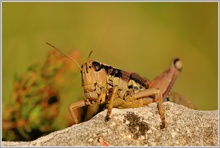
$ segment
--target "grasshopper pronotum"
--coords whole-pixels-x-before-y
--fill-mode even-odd
[[[111,111],[113,107],[118,108],[133,108],[138,107],[145,106],[153,102],[158,102],[159,112],[162,124],[161,123],[161,128],[165,128],[165,119],[163,105],[163,101],[168,95],[178,75],[182,69],[182,62],[177,58],[173,59],[169,67],[162,73],[150,82],[142,77],[135,73],[130,73],[99,62],[91,60],[89,58],[92,52],[91,51],[86,62],[80,67],[78,63],[72,58],[68,55],[64,53],[51,44],[47,43],[49,45],[74,61],[78,66],[81,72],[82,82],[82,86],[84,90],[84,93],[87,99],[78,101],[70,105],[69,109],[75,123],[79,123],[78,122],[77,118],[73,111],[78,108],[96,103],[101,104],[105,104],[108,110],[107,111],[106,120],[110,120]]]

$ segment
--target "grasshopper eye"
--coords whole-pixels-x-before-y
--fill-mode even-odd
[[[102,65],[98,62],[94,61],[92,64],[95,70],[96,71],[100,71],[102,67]]]

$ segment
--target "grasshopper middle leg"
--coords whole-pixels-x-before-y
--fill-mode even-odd
[[[114,86],[116,87],[113,87],[113,89],[110,99],[108,103],[108,109],[107,114],[105,119],[107,122],[110,118],[110,117],[112,110],[114,102],[114,101],[116,98],[116,97],[118,90],[118,86]]]
[[[147,102],[143,105],[147,105],[148,102],[148,104],[152,102],[148,101],[148,98],[145,97],[154,96],[153,101],[154,102],[158,102],[158,107],[161,120],[162,124],[161,123],[161,128],[164,128],[165,126],[165,120],[164,111],[163,104],[162,106],[163,100],[162,95],[159,88],[151,88],[144,90],[137,93],[133,95],[126,98],[127,101],[129,101],[137,99],[142,99]]]
[[[117,86],[113,87],[112,95],[111,96],[108,103],[108,109],[106,117],[107,122],[110,118],[110,116],[113,106],[119,108],[124,108],[123,106],[131,108],[139,107],[148,105],[150,103],[154,102],[158,102],[158,107],[161,120],[162,124],[161,123],[161,128],[164,128],[165,126],[165,122],[164,109],[162,104],[163,102],[162,94],[160,93],[160,89],[158,88],[152,88],[144,90],[141,91],[137,93],[126,97],[125,100],[121,99],[122,98],[117,98],[117,94],[118,88]],[[153,96],[155,98],[150,98],[149,96]]]

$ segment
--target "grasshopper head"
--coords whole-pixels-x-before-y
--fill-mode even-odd
[[[82,86],[84,89],[85,94],[87,98],[98,98],[98,94],[102,93],[100,92],[103,87],[105,87],[106,83],[106,72],[105,70],[99,62],[91,60],[87,60],[81,67]]]
[[[81,66],[81,72],[82,76],[83,86],[85,85],[96,84],[101,84],[102,81],[106,79],[106,74],[105,70],[100,63],[96,61],[91,60],[89,61],[88,61]]]

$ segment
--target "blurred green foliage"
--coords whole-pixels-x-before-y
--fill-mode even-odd
[[[3,104],[3,109],[2,122],[3,140],[24,141],[29,140],[33,140],[41,136],[62,128],[73,124],[68,116],[63,116],[61,120],[64,121],[62,125],[58,125],[54,124],[57,117],[60,112],[61,101],[65,101],[65,100],[62,94],[65,87],[68,87],[68,81],[75,81],[67,75],[74,76],[78,71],[78,67],[72,65],[72,62],[66,62],[66,58],[57,51],[55,50],[51,50],[48,55],[43,65],[38,64],[34,64],[30,66],[24,74],[16,79],[13,86],[13,91],[10,100],[10,104]],[[76,59],[79,55],[78,52],[72,52],[71,56]],[[66,92],[64,93],[67,95],[70,93]],[[60,99],[62,96],[62,100]],[[76,113],[78,112],[76,109]]]
[[[218,109],[218,2],[159,2],[155,3],[151,2],[126,3],[122,2],[112,3],[100,3],[58,2],[2,2],[2,59],[2,103],[9,106],[13,101],[11,98],[15,77],[19,77],[25,73],[27,68],[36,61],[43,64],[43,62],[46,57],[48,50],[52,49],[45,44],[46,41],[53,44],[63,51],[67,52],[72,49],[77,49],[82,55],[78,62],[81,64],[85,61],[91,49],[94,50],[93,54],[91,58],[118,68],[137,73],[147,78],[152,79],[167,68],[171,59],[177,56],[183,61],[184,67],[182,72],[174,86],[173,90],[184,95],[188,98],[201,110],[209,110]],[[83,92],[81,86],[80,72],[71,76],[69,73],[59,86],[62,90],[60,98],[61,107],[59,109],[58,119],[54,123],[62,128],[66,126],[63,120],[69,118],[68,111],[68,106],[70,103],[83,98]],[[6,113],[8,109],[3,107],[2,115]]]

